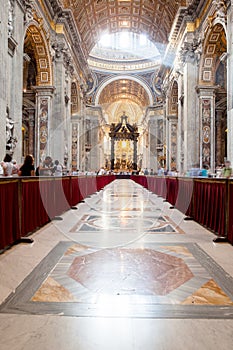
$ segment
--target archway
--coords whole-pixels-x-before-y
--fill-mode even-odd
[[[227,79],[226,60],[227,44],[226,35],[224,27],[221,23],[212,24],[205,38],[203,53],[201,60],[199,82],[200,108],[201,114],[200,118],[201,128],[201,165],[205,164],[211,167],[212,172],[215,168],[223,163],[227,153],[227,99]]]
[[[24,43],[23,82],[23,91],[22,124],[27,128],[27,134],[22,129],[22,142],[25,146],[22,150],[22,156],[25,157],[25,155],[29,153],[35,156],[40,154],[46,147],[47,141],[48,129],[48,114],[45,107],[46,105],[42,100],[38,101],[36,97],[36,92],[38,88],[46,87],[52,85],[52,77],[51,60],[42,29],[38,27],[36,22],[32,22],[28,27],[26,31]],[[40,108],[43,103],[43,112],[39,113]],[[43,133],[44,137],[39,137]],[[39,120],[37,120],[37,114],[38,116]]]

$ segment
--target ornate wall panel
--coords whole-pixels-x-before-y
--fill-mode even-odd
[[[202,103],[201,109],[202,111],[202,163],[204,164],[208,164],[210,167],[211,149],[211,100],[209,99],[202,99],[201,103]]]
[[[48,138],[48,108],[49,100],[46,98],[39,98],[39,141],[40,159],[42,159],[45,154],[47,146]]]

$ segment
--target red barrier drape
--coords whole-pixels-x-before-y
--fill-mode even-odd
[[[21,196],[22,202],[21,206],[22,210],[22,219],[21,236],[24,236],[33,231],[38,227],[40,227],[48,222],[49,220],[48,214],[45,208],[44,202],[46,199],[49,185],[49,181],[39,181],[36,179],[30,180],[26,180],[22,179],[21,184],[22,182],[22,192]]]
[[[19,211],[18,194],[18,180],[13,180],[9,181],[5,180],[1,180],[0,183],[0,242],[0,250],[14,243],[18,239],[20,238]]]
[[[178,188],[177,197],[175,205],[176,208],[184,214],[188,216],[192,217],[193,209],[193,195],[194,179],[190,178],[178,178]]]
[[[114,175],[101,175],[96,177],[96,187],[94,187],[95,191],[99,191],[103,188],[110,183],[115,180],[116,176]]]
[[[115,179],[114,175],[110,176],[84,177],[44,178],[1,179],[0,183],[0,220],[1,224],[0,239],[0,250],[12,244],[21,237],[24,236],[45,224],[55,216],[60,215],[69,208],[108,184]],[[233,244],[233,215],[231,215],[233,204],[233,181],[224,179],[206,179],[178,178],[143,176],[131,176],[131,179],[149,189],[156,194],[165,198],[179,210],[185,214],[192,217],[201,224],[222,236],[227,235],[228,240]]]
[[[83,198],[80,192],[79,182],[78,177],[72,177],[71,182],[71,192],[72,194],[71,205],[74,206],[80,202]]]
[[[87,196],[87,184],[86,177],[82,176],[78,177],[78,183],[80,192],[83,199],[85,199]]]
[[[229,180],[228,187],[228,193],[227,210],[227,223],[228,221],[227,228],[227,236],[230,243],[233,244],[233,181],[231,180]]]
[[[102,188],[102,176],[98,176],[96,177],[97,191],[100,191]]]
[[[130,178],[131,179],[142,186],[146,188],[148,188],[147,177],[142,175],[131,175]]]
[[[155,178],[155,195],[156,193],[159,197],[160,196],[165,199],[166,197],[167,189],[166,178],[161,176],[162,177],[159,177]]]
[[[226,212],[228,209],[227,204],[227,180],[219,179],[218,180],[214,179],[210,180],[206,179],[188,178],[151,177],[141,176],[131,176],[131,179],[145,187],[147,186],[150,190],[159,196],[161,196],[183,213],[189,216],[202,225],[210,229],[219,235],[224,236],[226,233]],[[233,218],[228,227],[229,242],[233,242]],[[230,198],[229,203],[229,208],[232,208],[233,202],[233,182],[232,187],[229,193]]]
[[[70,207],[71,198],[70,189],[70,179],[69,177],[65,178],[60,177],[58,178],[54,178],[53,188],[54,202],[54,216],[58,216],[69,209]]]
[[[92,195],[93,193],[97,192],[97,190],[96,177],[94,176],[88,176],[86,177],[87,189],[87,196]]]
[[[225,235],[225,224],[226,202],[226,180],[199,180],[195,179],[194,184],[193,214],[194,220],[205,226],[209,228],[220,235]]]
[[[174,177],[175,178],[166,178],[166,184],[167,188],[166,193],[166,200],[174,206],[176,202],[177,198],[178,190],[178,179]]]
[[[155,193],[155,178],[151,176],[148,176],[147,179],[147,186],[148,190],[154,193]]]

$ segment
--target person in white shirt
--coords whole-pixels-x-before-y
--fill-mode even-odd
[[[98,171],[98,175],[104,175],[105,173],[105,169],[103,167]]]
[[[56,161],[55,159],[54,165],[55,163],[54,170],[54,176],[62,176],[62,172],[63,170],[62,166],[57,159]]]
[[[12,176],[12,174],[13,164],[11,163],[12,159],[12,156],[8,154],[6,154],[4,158],[3,162],[1,162],[1,165],[3,169],[3,172],[4,176]]]

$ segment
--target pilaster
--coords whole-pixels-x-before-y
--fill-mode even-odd
[[[54,85],[56,88],[54,93],[52,115],[50,122],[50,127],[53,131],[50,146],[50,150],[52,157],[58,159],[62,163],[69,168],[71,164],[71,143],[72,131],[70,126],[71,110],[70,104],[71,88],[71,76],[73,73],[73,69],[72,60],[65,40],[62,36],[58,36],[52,44],[52,47],[55,53],[54,58]]]
[[[177,134],[178,124],[178,120],[177,116],[173,115],[169,115],[171,116],[167,116],[167,156],[168,154],[167,161],[167,169],[177,168]]]
[[[36,93],[36,107],[37,105],[36,116],[35,130],[36,138],[35,142],[36,144],[36,152],[35,157],[37,165],[41,161],[48,155],[54,156],[51,152],[51,144],[53,143],[55,131],[51,128],[52,106],[52,102],[54,87],[50,86],[38,86],[34,88]]]
[[[200,129],[200,168],[205,164],[209,166],[211,171],[214,172],[215,168],[215,87],[206,87],[202,86],[197,89],[199,100]]]
[[[233,29],[232,31],[233,25],[233,3],[231,0],[231,6],[228,7],[227,16],[227,29],[228,29],[226,33],[227,39],[227,50],[228,54],[227,55],[227,99],[228,103],[227,110],[227,127],[228,131],[227,138],[227,157],[231,162],[232,165],[233,163]]]

